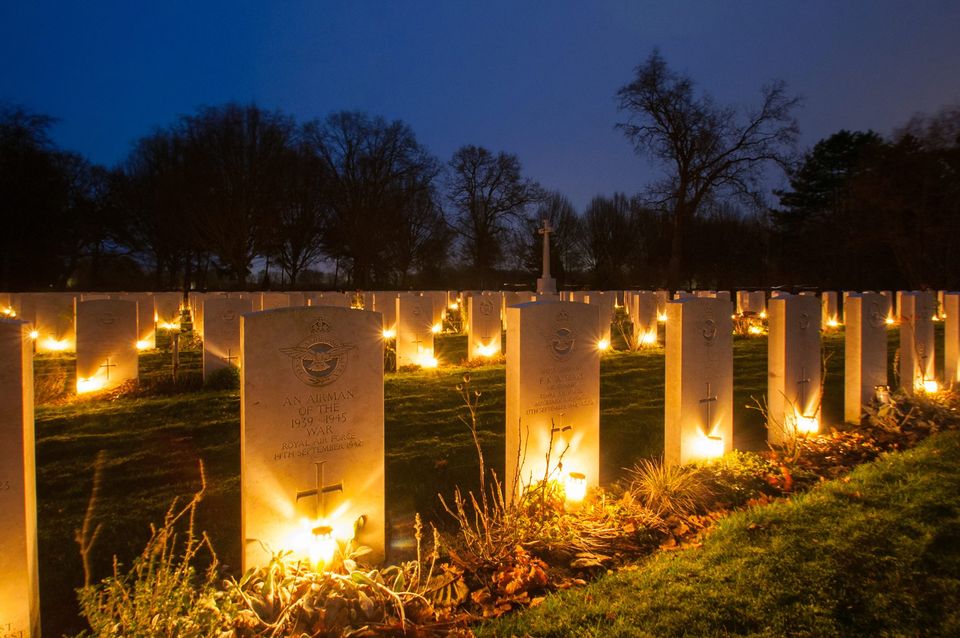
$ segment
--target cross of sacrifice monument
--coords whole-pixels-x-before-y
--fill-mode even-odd
[[[551,226],[548,219],[544,218],[542,228],[538,229],[538,233],[543,235],[543,264],[542,277],[537,280],[537,294],[557,294],[556,281],[551,277],[550,266],[549,236],[554,230]]]
[[[296,495],[297,502],[302,498],[313,496],[316,498],[315,505],[315,521],[321,521],[326,515],[326,509],[325,498],[327,493],[340,492],[344,491],[342,482],[324,486],[323,469],[325,462],[315,462],[316,472],[315,487],[311,489],[298,491]]]

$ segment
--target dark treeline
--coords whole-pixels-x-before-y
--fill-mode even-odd
[[[48,134],[53,119],[12,106],[0,112],[0,290],[234,288],[456,288],[530,286],[540,270],[542,218],[552,224],[552,272],[562,286],[598,288],[816,286],[837,289],[956,287],[960,255],[960,109],[916,117],[887,139],[873,132],[836,132],[799,159],[789,155],[797,132],[790,113],[795,103],[778,84],[764,89],[758,109],[741,113],[694,95],[690,79],[671,72],[656,51],[617,94],[627,121],[619,125],[638,152],[661,161],[665,178],[638,194],[598,195],[581,212],[560,192],[546,190],[524,174],[518,156],[473,145],[462,146],[445,162],[431,155],[407,124],[357,112],[337,112],[324,119],[300,122],[282,112],[235,104],[203,108],[141,138],[120,165],[108,169],[55,147]],[[772,209],[757,195],[767,164],[786,169],[790,186]]]

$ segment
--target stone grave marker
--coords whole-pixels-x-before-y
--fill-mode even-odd
[[[834,291],[822,291],[821,296],[822,305],[821,314],[822,329],[825,329],[837,327],[840,323],[838,304],[838,294]]]
[[[231,367],[240,368],[240,316],[252,312],[252,304],[250,299],[211,297],[204,300],[202,317],[203,347],[203,377],[205,382],[216,371]]]
[[[653,292],[647,291],[634,291],[631,296],[632,305],[631,310],[631,319],[633,326],[633,342],[638,347],[650,347],[658,345],[658,328],[657,299]]]
[[[669,291],[663,290],[657,290],[653,292],[657,299],[658,309],[657,309],[659,321],[666,321],[666,304],[670,298]]]
[[[125,293],[116,297],[120,300],[131,301],[137,303],[137,319],[138,333],[137,346],[138,350],[144,350],[156,348],[156,341],[154,315],[154,301],[151,293]]]
[[[667,304],[665,380],[665,463],[679,464],[716,458],[733,448],[733,395],[732,302],[700,297],[682,299]]]
[[[135,302],[119,300],[94,300],[77,302],[77,354],[76,361],[77,393],[105,390],[119,386],[126,381],[138,379],[137,322],[137,308]]]
[[[845,391],[844,418],[847,422],[859,424],[863,406],[872,404],[876,396],[876,387],[887,385],[887,339],[886,306],[884,298],[877,293],[849,294],[845,307],[845,334],[844,385]]]
[[[934,389],[932,384],[936,384],[933,315],[935,307],[935,297],[932,292],[903,292],[900,298],[900,362],[899,371],[901,388],[910,395],[916,390]]]
[[[182,303],[182,294],[178,292],[161,292],[153,294],[154,298],[155,320],[158,328],[169,330],[178,330],[181,316],[180,311]]]
[[[409,365],[415,365],[423,367],[434,367],[438,364],[434,356],[432,299],[415,293],[405,293],[398,296],[396,302],[396,342],[397,368]]]
[[[71,293],[26,293],[22,295],[24,310],[18,318],[32,322],[32,332],[35,336],[35,353],[71,352],[75,351],[76,342],[75,321],[75,309],[76,297]]]
[[[473,298],[469,308],[467,320],[468,326],[468,360],[473,360],[497,357],[501,354],[502,348],[501,340],[502,332],[500,313],[501,299],[499,295],[480,295]]]
[[[585,483],[590,488],[599,482],[599,369],[600,353],[597,347],[599,313],[597,307],[573,302],[530,302],[508,308],[506,383],[506,461],[504,491],[510,498],[524,488],[539,483],[548,472],[550,479],[569,485],[573,482]],[[561,467],[557,460],[566,448]],[[547,468],[548,451],[551,461]]]
[[[241,512],[244,547],[243,568],[267,565],[273,551],[290,550],[298,558],[328,561],[335,541],[352,539],[355,522],[364,520],[355,541],[374,550],[363,562],[381,562],[385,549],[383,350],[382,324],[379,313],[332,307],[301,307],[251,313],[241,316]]]
[[[383,322],[383,336],[389,339],[393,339],[396,337],[397,323],[397,305],[398,293],[391,291],[378,291],[373,294],[373,310],[381,313]]]
[[[944,383],[948,385],[955,385],[960,383],[960,292],[953,292],[949,291],[944,294],[943,306],[945,323],[944,328]]]
[[[288,293],[276,292],[259,292],[260,302],[260,307],[255,310],[266,310],[290,307],[290,299]]]
[[[3,523],[0,527],[0,636],[7,638],[41,638],[40,619],[33,399],[33,345],[29,335],[29,323],[17,320],[0,318],[0,508]]]
[[[821,396],[821,302],[814,297],[785,295],[769,301],[768,370],[767,417],[768,441],[772,444],[782,444],[797,435],[812,434],[819,431]]]
[[[584,301],[588,304],[597,306],[599,311],[599,342],[602,351],[610,348],[612,323],[614,319],[616,303],[617,298],[614,292],[591,291],[585,295]]]

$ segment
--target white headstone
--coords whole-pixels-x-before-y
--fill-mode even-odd
[[[614,319],[616,302],[616,294],[612,292],[591,291],[585,295],[584,301],[589,304],[597,306],[599,311],[599,341],[602,350],[609,349],[611,342],[611,325]]]
[[[110,389],[122,385],[125,381],[138,379],[137,322],[137,307],[135,302],[118,300],[95,300],[77,302],[77,349],[76,368],[78,393]]]
[[[649,291],[634,291],[631,296],[632,305],[631,310],[631,319],[633,326],[633,342],[638,347],[650,347],[658,345],[658,303],[654,293]]]
[[[260,306],[259,310],[265,310],[290,307],[290,298],[287,293],[275,292],[262,292],[260,295]]]
[[[252,312],[252,304],[250,299],[211,297],[204,300],[202,317],[203,349],[203,377],[205,381],[217,371],[231,366],[240,367],[240,315]]]
[[[669,464],[685,463],[719,457],[733,448],[733,395],[732,302],[702,297],[678,300],[667,304],[665,383],[665,462]]]
[[[822,307],[821,312],[822,329],[834,328],[840,325],[838,298],[837,293],[833,291],[823,291],[821,294]]]
[[[372,562],[381,561],[385,550],[383,350],[382,325],[379,312],[326,308],[285,308],[241,316],[241,511],[244,546],[243,568],[267,565],[273,551],[290,550],[296,557],[316,561],[332,547],[332,541],[350,539],[357,519],[366,519],[356,541],[373,549]]]
[[[397,303],[398,293],[391,291],[378,291],[373,294],[373,310],[381,313],[382,317],[383,333],[386,338],[391,339],[396,338],[397,320]]]
[[[67,293],[26,293],[20,296],[23,310],[18,317],[32,323],[31,333],[35,336],[35,352],[40,353],[69,352],[75,351],[76,340],[75,325],[75,295]]]
[[[40,622],[34,432],[32,344],[29,335],[29,324],[16,320],[0,319],[0,509],[2,520],[0,527],[0,636],[14,638],[37,638],[41,637]]]
[[[467,318],[468,330],[468,360],[483,359],[497,357],[501,354],[501,347],[500,295],[480,295],[473,298],[469,308],[469,313]]]
[[[844,385],[845,389],[844,418],[847,422],[860,424],[863,406],[871,404],[876,396],[876,387],[887,385],[887,332],[885,299],[880,295],[875,293],[850,294],[845,301],[845,332]]]
[[[397,368],[412,365],[424,367],[436,367],[437,361],[434,357],[432,299],[415,293],[405,293],[398,296],[396,303],[396,344]]]
[[[821,302],[814,297],[786,295],[769,301],[768,372],[767,415],[768,441],[772,444],[781,444],[799,435],[819,432],[821,398],[821,368],[822,364],[820,328],[821,322]]]
[[[944,296],[944,351],[945,355],[944,366],[944,384],[956,386],[960,381],[960,292],[946,292]]]
[[[571,473],[582,475],[588,487],[597,485],[599,478],[599,389],[598,310],[594,306],[570,302],[533,302],[508,308],[506,387],[506,472],[504,490],[509,495],[539,482],[548,472],[550,479],[568,483]],[[566,448],[560,468],[557,461]],[[549,469],[546,462],[549,451],[551,460]],[[518,476],[517,471],[520,459],[523,463]]]
[[[935,310],[935,297],[932,292],[904,292],[901,297],[900,314],[900,362],[899,371],[901,388],[910,395],[916,390],[928,389],[928,385],[936,383],[933,314]]]
[[[118,299],[135,302],[137,305],[137,315],[138,335],[137,346],[139,350],[152,349],[156,347],[154,313],[154,302],[152,294],[148,293],[126,293],[117,297]]]
[[[180,319],[180,310],[182,303],[182,293],[176,292],[164,292],[160,293],[154,293],[155,319],[158,328],[169,330],[174,329],[179,329]]]

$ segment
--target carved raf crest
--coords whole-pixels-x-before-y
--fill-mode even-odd
[[[98,320],[99,324],[105,326],[112,326],[115,322],[115,318],[112,312],[104,312],[99,315]]]
[[[879,302],[873,301],[870,306],[869,317],[869,323],[873,328],[878,329],[886,326],[886,319],[885,315],[881,310],[881,306]]]
[[[703,338],[706,340],[708,345],[712,344],[718,333],[718,328],[716,323],[713,319],[708,319],[703,322],[702,333]]]
[[[236,311],[232,310],[225,310],[221,316],[221,320],[226,323],[232,323],[236,321],[238,316]]]
[[[799,317],[798,326],[800,330],[805,331],[810,327],[810,315],[807,313],[801,313]]]
[[[482,298],[479,304],[479,309],[480,313],[484,316],[489,316],[493,313],[493,309],[494,305],[493,300],[488,298],[484,299]]]
[[[570,325],[570,319],[568,314],[565,310],[561,310],[557,315],[552,328],[544,334],[546,340],[551,354],[555,359],[562,360],[568,357],[573,351],[576,341],[576,335]]]
[[[291,357],[293,371],[299,380],[311,387],[320,387],[333,382],[344,373],[347,363],[347,353],[356,346],[340,343],[326,335],[332,327],[322,317],[311,326],[311,334],[293,347],[281,348],[280,352]]]

